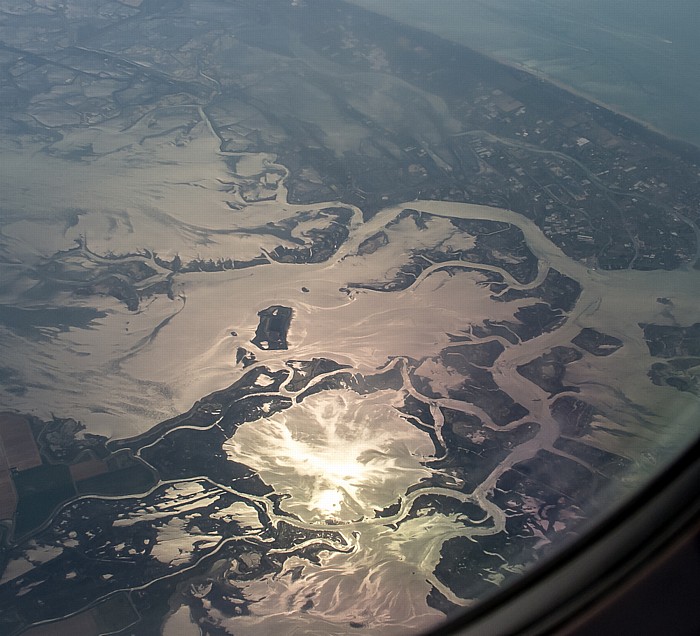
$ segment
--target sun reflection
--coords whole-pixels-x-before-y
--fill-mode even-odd
[[[330,517],[341,510],[342,504],[344,497],[343,493],[339,490],[328,489],[320,492],[317,497],[316,497],[309,502],[312,507],[327,514]]]
[[[352,439],[350,432],[339,425],[337,414],[327,418],[323,417],[316,423],[325,423],[324,427],[318,427],[319,436],[309,442],[295,439],[291,431],[283,424],[280,432],[285,441],[285,449],[296,465],[296,470],[301,477],[310,477],[314,479],[313,490],[308,501],[309,507],[322,512],[337,513],[344,507],[361,507],[361,489],[372,481],[381,480],[384,467],[373,462],[366,454],[368,444],[367,440]],[[328,415],[327,408],[322,415]]]
[[[308,398],[301,403],[266,420],[243,424],[223,447],[232,460],[249,464],[277,493],[288,495],[282,507],[308,522],[346,522],[369,516],[397,500],[410,486],[430,473],[420,462],[434,451],[429,437],[401,418],[398,412],[386,403],[386,396],[376,395],[363,397],[348,391],[328,391]]]

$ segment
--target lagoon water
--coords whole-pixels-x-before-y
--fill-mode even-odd
[[[407,24],[427,30],[560,83],[588,97],[656,127],[668,135],[700,146],[700,74],[697,70],[698,51],[697,37],[700,32],[700,14],[696,0],[539,0],[349,0],[355,4],[382,13]]]
[[[51,43],[76,69],[58,68],[36,79],[18,58],[15,72],[34,93],[26,112],[10,113],[17,121],[54,122],[56,130],[0,129],[0,396],[2,408],[33,416],[42,451],[48,447],[73,491],[44,510],[45,523],[22,521],[0,575],[0,632],[14,636],[56,619],[56,634],[89,615],[114,616],[113,598],[144,617],[109,633],[214,634],[402,635],[421,632],[491,593],[576,536],[697,436],[699,353],[683,340],[697,337],[700,250],[688,249],[678,270],[610,269],[563,250],[552,234],[505,201],[486,205],[448,200],[439,187],[396,190],[396,179],[418,180],[454,170],[435,150],[459,145],[481,120],[461,115],[440,89],[410,84],[385,58],[397,41],[389,29],[371,38],[320,12],[326,0],[259,3],[193,0],[179,13],[163,0],[97,31],[89,47]],[[700,97],[694,65],[693,2],[674,0],[660,8],[643,0],[352,0],[565,84],[675,135],[700,144],[700,128],[693,119]],[[378,178],[366,181],[379,202],[353,203],[308,150],[346,158],[342,181],[371,168]],[[530,145],[539,158],[549,154],[552,174],[577,184],[589,175],[590,196],[614,195],[612,188],[574,157]],[[513,151],[513,161],[536,164],[525,140],[495,129],[478,140]],[[462,178],[486,192],[500,188],[487,161]],[[668,355],[652,352],[644,325],[673,330]],[[292,320],[280,331],[260,319],[276,306],[289,310]],[[108,86],[113,92],[78,125],[76,111]],[[56,31],[47,29],[15,44],[47,47]],[[692,224],[681,211],[660,233],[674,235]],[[28,468],[20,506],[34,503]],[[89,0],[68,0],[70,11],[91,11]],[[112,473],[80,477],[103,462]],[[277,52],[277,26],[290,45]],[[652,383],[651,365],[661,367],[661,380]],[[253,26],[267,16],[271,30]],[[546,181],[532,196],[550,192]],[[594,333],[587,349],[580,335]],[[497,87],[485,82],[484,99]],[[124,468],[114,457],[135,460]],[[93,24],[106,20],[100,7]]]

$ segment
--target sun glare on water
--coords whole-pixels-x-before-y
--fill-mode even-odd
[[[326,516],[332,517],[341,510],[342,504],[344,499],[344,495],[342,491],[329,489],[319,493],[319,495],[310,502],[310,506],[326,514]]]
[[[399,499],[409,487],[431,473],[420,463],[434,451],[430,438],[405,421],[395,409],[381,401],[381,396],[362,397],[348,391],[333,391],[309,397],[303,402],[266,420],[242,425],[223,447],[231,460],[245,463],[257,471],[262,479],[274,488],[277,494],[287,495],[282,507],[307,522],[349,522],[368,517]]]

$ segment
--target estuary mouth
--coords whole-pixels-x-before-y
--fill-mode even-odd
[[[243,424],[223,446],[230,460],[247,464],[283,498],[282,509],[309,524],[348,523],[374,517],[376,513],[395,502],[413,485],[430,476],[431,472],[422,463],[433,455],[434,448],[428,435],[412,426],[387,402],[386,395],[360,396],[349,391],[339,390],[311,396],[282,413],[265,420]]]

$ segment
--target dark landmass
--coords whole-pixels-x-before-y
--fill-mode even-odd
[[[517,372],[544,390],[550,392],[550,397],[559,393],[566,391],[579,392],[579,388],[575,386],[565,386],[562,381],[565,375],[567,365],[582,358],[582,354],[574,348],[558,346],[553,348],[548,352],[526,364],[517,367]]]
[[[443,495],[433,494],[425,494],[417,497],[414,501],[408,515],[396,524],[398,528],[404,523],[411,519],[439,514],[444,516],[457,515],[460,523],[467,525],[478,525],[486,521],[489,516],[480,506],[475,503],[468,501],[461,501],[452,497],[447,497]]]
[[[62,464],[56,465],[45,464],[18,472],[14,477],[13,481],[18,500],[14,529],[15,534],[20,537],[37,528],[47,521],[56,508],[64,501],[73,497],[76,493],[75,487],[68,466]]]
[[[236,417],[240,417],[242,422],[257,419],[256,415],[260,410],[261,402],[255,399],[257,393],[276,393],[288,375],[283,371],[274,372],[265,367],[259,366],[251,369],[230,386],[198,400],[187,412],[164,421],[142,434],[134,438],[109,441],[107,445],[109,450],[115,451],[123,448],[135,449],[150,445],[169,432],[183,426],[205,429],[212,427],[216,423],[226,426],[230,434],[234,434]],[[267,395],[262,402],[268,405],[270,415],[291,405],[287,398]],[[257,383],[261,375],[267,379],[264,387]]]
[[[14,533],[17,542],[4,546],[4,558],[19,557],[26,548],[21,537],[29,534],[39,545],[75,546],[60,552],[59,556],[0,587],[0,614],[14,631],[40,620],[48,620],[79,611],[120,589],[147,585],[149,604],[156,598],[152,581],[186,572],[188,578],[210,566],[214,559],[226,558],[239,563],[238,579],[256,578],[267,572],[281,572],[285,559],[279,553],[296,553],[312,561],[319,550],[341,550],[346,544],[341,534],[326,530],[311,530],[280,522],[273,526],[262,509],[246,497],[272,496],[272,490],[253,470],[228,458],[221,447],[242,422],[258,420],[292,405],[291,399],[277,395],[283,381],[304,370],[296,379],[302,384],[317,373],[343,368],[329,359],[295,362],[288,371],[273,372],[263,366],[252,369],[230,387],[199,400],[187,413],[162,423],[144,435],[112,442],[97,436],[83,435],[83,425],[71,419],[44,421],[11,414],[4,415],[13,432],[21,422],[28,433],[21,447],[12,442],[24,464],[11,476],[18,496]],[[181,524],[178,534],[195,537],[191,556],[164,563],[152,554],[161,526],[176,521]],[[179,510],[166,490],[174,484],[197,483],[209,502],[205,507]],[[260,530],[253,530],[226,517],[223,512],[236,501],[254,507],[261,522]],[[362,391],[370,392],[393,382],[396,371],[391,369],[362,381]],[[63,580],[59,590],[47,598],[39,584],[56,578]],[[221,538],[216,547],[196,541],[196,535],[215,535]],[[145,607],[144,625],[155,619],[154,608]],[[261,376],[266,377],[265,388],[257,383]],[[273,506],[279,516],[284,514],[276,502]],[[77,500],[76,494],[97,495]],[[65,577],[69,572],[79,572],[75,578]],[[37,590],[19,594],[21,588],[33,589]],[[161,511],[143,516],[146,510]],[[234,486],[239,495],[226,490]],[[85,558],[93,564],[86,570]],[[235,585],[228,592],[236,594]]]
[[[458,250],[453,253],[463,260],[477,262],[501,267],[520,283],[525,284],[534,280],[538,270],[538,261],[527,245],[523,233],[518,227],[506,223],[476,219],[467,219],[451,218],[450,222],[461,231],[476,238],[474,247],[468,250]]]
[[[131,601],[127,592],[118,592],[97,603],[91,608],[76,614],[68,618],[52,623],[46,627],[58,636],[66,634],[90,634],[89,628],[94,626],[94,633],[115,633],[125,630],[139,620],[139,616]],[[3,629],[3,633],[13,633],[23,626],[22,617],[16,612],[13,616],[3,615],[0,619],[0,625]],[[41,636],[42,632],[30,630],[26,632],[29,636]]]
[[[426,212],[408,208],[404,208],[396,217],[388,222],[385,227],[388,229],[400,224],[400,222],[406,219],[412,219],[416,229],[420,231],[424,230],[428,228],[428,219],[433,217],[434,215]]]
[[[654,363],[651,368],[648,374],[654,384],[661,386],[665,384],[674,388],[680,391],[692,393],[696,395],[700,395],[700,357],[683,357],[673,359],[667,362]]]
[[[293,248],[283,246],[279,246],[270,252],[270,257],[277,262],[290,263],[320,263],[329,260],[347,239],[349,235],[349,224],[352,218],[352,210],[345,208],[328,208],[312,213],[300,213],[275,225],[271,224],[259,229],[263,232],[281,228],[285,231],[280,235],[291,242],[301,245]],[[304,232],[301,239],[296,237],[292,234],[295,227],[300,223],[314,221],[314,227]]]
[[[198,433],[195,439],[188,429],[179,429],[168,434],[157,445],[142,449],[141,454],[142,458],[157,471],[162,480],[183,480],[205,475],[217,483],[226,484],[236,484],[237,490],[242,493],[263,496],[271,492],[271,488],[263,483],[257,475],[247,466],[230,460],[222,450],[222,446],[228,437],[220,428],[214,427]]]
[[[251,341],[254,344],[260,349],[265,350],[284,350],[288,349],[287,336],[293,313],[291,308],[275,305],[258,312],[260,319],[255,336]]]
[[[514,323],[511,321],[494,321],[487,318],[482,325],[471,325],[471,331],[476,338],[485,338],[497,336],[502,338],[511,344],[518,344],[523,338],[516,332],[522,331],[523,323]]]
[[[36,530],[48,521],[61,504],[79,494],[93,494],[106,496],[114,494],[126,495],[144,492],[157,482],[155,472],[129,451],[111,452],[106,445],[108,440],[104,437],[85,433],[85,427],[71,418],[55,418],[46,422],[31,416],[3,413],[0,417],[0,439],[7,462],[0,466],[0,474],[6,472],[12,492],[3,496],[3,518],[13,519],[11,536],[15,538],[24,536]]]
[[[419,400],[408,393],[404,399],[404,405],[398,410],[409,415],[421,422],[425,426],[432,428],[435,423],[434,418],[431,412],[430,408],[426,402]]]
[[[668,182],[679,180],[697,187],[698,150],[663,138],[631,121],[519,71],[502,66],[460,46],[410,28],[398,28],[391,20],[341,4],[312,2],[308,8],[314,12],[314,30],[294,16],[306,44],[321,56],[333,52],[335,62],[360,71],[367,69],[370,58],[367,52],[379,43],[394,74],[442,98],[475,133],[447,140],[425,152],[425,145],[405,126],[374,128],[373,146],[381,149],[391,142],[403,149],[404,158],[393,161],[371,155],[360,158],[350,154],[343,163],[323,151],[308,152],[292,171],[291,181],[306,184],[308,194],[314,183],[302,178],[303,166],[323,185],[318,197],[342,192],[342,199],[362,207],[368,217],[379,207],[415,197],[468,201],[507,207],[533,219],[567,254],[612,269],[630,266],[641,269],[674,268],[695,251],[694,239],[671,209],[693,214],[692,199],[680,191],[669,192]],[[350,50],[338,47],[341,31],[352,32],[358,43]],[[420,53],[400,45],[401,38],[421,42]],[[478,166],[486,166],[492,171],[477,178]],[[413,116],[407,113],[395,121],[410,122]],[[451,166],[449,173],[435,156]],[[679,228],[675,235],[669,231],[670,225]]]
[[[504,391],[498,386],[489,370],[468,362],[462,357],[458,355],[453,355],[442,361],[446,366],[455,370],[465,379],[456,387],[450,387],[447,391],[447,397],[476,405],[488,414],[496,425],[504,426],[527,416],[529,412],[527,408],[516,402]],[[442,397],[431,389],[428,379],[411,370],[410,376],[413,386],[424,395],[433,398]]]
[[[446,366],[451,366],[458,369],[464,362],[483,367],[491,367],[499,356],[506,349],[498,340],[492,340],[476,344],[466,344],[446,347],[440,354],[440,358]]]
[[[525,417],[529,412],[526,408],[515,401],[496,384],[489,369],[504,350],[503,345],[495,339],[481,344],[466,344],[448,347],[443,350],[438,358],[445,367],[456,370],[463,379],[459,386],[448,388],[447,395],[451,398],[461,400],[475,405],[483,409],[492,419],[495,424],[503,426]],[[411,380],[424,394],[433,397],[439,397],[419,375],[412,373]]]
[[[607,356],[613,354],[623,346],[623,342],[617,338],[603,333],[591,328],[584,328],[578,335],[571,340],[572,343],[584,350],[596,356]]]
[[[493,535],[451,539],[443,544],[440,561],[435,571],[436,577],[463,599],[477,598],[494,589],[501,576],[507,582],[517,576],[512,569],[514,565],[526,567],[546,557],[555,542],[567,536],[574,536],[577,521],[584,515],[584,510],[593,501],[592,496],[600,486],[626,464],[627,460],[572,440],[561,439],[557,443],[564,449],[594,466],[594,472],[574,460],[545,451],[539,451],[535,457],[519,463],[500,477],[491,498],[506,514],[506,530]]]
[[[253,259],[241,262],[228,258],[206,259],[196,258],[182,264],[178,269],[178,273],[183,274],[202,272],[210,273],[236,269],[241,269],[258,265],[269,264],[269,260],[264,255]]]
[[[504,492],[524,492],[556,507],[562,504],[561,495],[581,506],[585,506],[590,501],[597,484],[589,469],[574,460],[553,453],[545,450],[540,450],[531,458],[519,463],[500,477],[497,487]]]
[[[339,205],[244,231],[278,238],[285,244],[250,260],[163,258],[146,249],[130,254],[94,254],[84,241],[31,267],[35,283],[22,297],[34,309],[0,306],[0,324],[24,338],[42,338],[44,330],[88,328],[106,314],[88,307],[56,308],[56,295],[67,291],[85,305],[95,296],[111,296],[135,312],[154,294],[173,298],[174,277],[259,266],[275,261],[293,264],[318,263],[330,259],[347,238],[352,204],[368,219],[387,206],[417,199],[468,202],[507,208],[533,221],[564,253],[594,269],[672,269],[696,262],[700,151],[662,137],[621,116],[465,48],[335,0],[216,3],[217,11],[192,18],[188,1],[149,0],[135,7],[120,2],[81,9],[80,27],[66,30],[70,11],[61,3],[39,14],[20,5],[4,15],[6,33],[18,34],[13,44],[0,43],[3,58],[0,127],[15,144],[41,142],[52,157],[84,162],[100,159],[96,144],[59,149],[60,128],[42,122],[43,95],[51,96],[52,112],[87,129],[104,124],[128,130],[148,113],[181,109],[185,119],[175,128],[185,135],[205,119],[225,152],[266,152],[286,167],[267,166],[262,174],[241,179],[235,156],[226,157],[237,184],[228,203],[232,216],[247,203],[275,199],[282,178],[292,204],[337,201]],[[362,394],[404,387],[399,367],[363,376],[330,360],[290,361],[285,371],[251,367],[236,383],[197,402],[190,410],[131,440],[110,441],[83,433],[80,424],[69,419],[46,422],[12,413],[12,426],[25,436],[2,443],[8,458],[0,507],[14,525],[4,536],[3,560],[22,557],[31,542],[63,550],[0,588],[0,631],[15,636],[34,623],[74,614],[60,623],[68,633],[75,617],[90,615],[100,633],[157,633],[178,586],[197,580],[212,585],[206,601],[189,599],[193,617],[213,636],[223,631],[211,623],[210,608],[230,616],[251,611],[241,591],[224,576],[208,576],[217,559],[233,564],[241,581],[281,573],[290,553],[317,563],[319,550],[345,550],[341,534],[270,522],[263,507],[244,495],[269,496],[278,515],[282,511],[267,485],[246,466],[227,460],[220,447],[238,426],[289,409],[293,399],[277,394],[284,382],[297,401],[319,391],[343,388]],[[563,433],[553,446],[570,458],[546,450],[502,473],[490,498],[506,513],[506,529],[497,535],[446,540],[435,575],[459,596],[468,600],[491,590],[546,554],[553,542],[572,535],[598,487],[625,467],[628,460],[580,441],[591,429],[596,407],[564,395],[549,406]],[[516,422],[529,413],[499,388],[490,369],[504,348],[497,338],[515,345],[559,328],[581,295],[578,283],[551,269],[543,283],[532,291],[509,288],[497,272],[481,272],[496,301],[533,301],[514,312],[514,320],[473,325],[470,336],[491,342],[447,347],[438,360],[465,378],[448,396],[480,407],[498,426]],[[443,266],[449,272],[497,266],[523,284],[534,280],[538,265],[517,227],[503,223],[454,219],[455,244],[410,252],[392,280],[353,284],[380,291],[407,290],[428,267]],[[443,408],[445,456],[434,463],[443,473],[412,488],[436,486],[470,492],[520,444],[534,437],[540,425],[528,421],[494,432],[475,416]],[[688,327],[641,325],[652,356],[665,359],[650,368],[651,381],[698,393],[700,323]],[[552,395],[577,388],[564,386],[566,366],[582,356],[575,348],[557,347],[517,370]],[[262,311],[253,343],[261,349],[285,350],[293,310],[274,305]],[[410,361],[409,377],[426,401],[407,396],[401,409],[409,423],[428,432],[438,448],[430,402],[436,398]],[[153,557],[157,536],[171,522],[183,537],[220,536],[216,546],[195,540],[191,555],[169,564]],[[208,506],[185,512],[171,511],[167,479],[199,484]],[[420,495],[410,514],[462,513],[465,523],[478,523],[475,509],[445,497]],[[357,249],[365,257],[380,251],[389,240],[392,223],[411,218],[417,233],[430,228],[431,215],[408,209]],[[617,339],[585,328],[572,342],[592,355],[609,355],[619,347]],[[262,527],[251,531],[222,512],[235,503],[252,506]],[[334,116],[315,119],[299,94],[320,96]],[[352,125],[357,142],[340,151],[333,140],[343,127]],[[427,604],[449,614],[455,608],[433,587]],[[0,378],[19,394],[24,389],[18,372],[2,368]],[[235,360],[245,368],[255,364],[254,354],[240,347]],[[19,42],[31,17],[35,25],[31,41]],[[79,223],[79,210],[66,213],[66,228]],[[115,84],[111,94],[98,84],[106,79]],[[461,132],[448,134],[447,115]],[[393,515],[396,502],[377,515]],[[197,240],[213,240],[204,230]],[[146,509],[161,516],[143,518]],[[434,107],[436,97],[447,114]]]
[[[395,366],[387,370],[379,373],[366,375],[349,371],[340,371],[321,380],[298,395],[297,401],[301,402],[308,397],[323,391],[338,389],[346,389],[351,390],[361,395],[366,395],[381,390],[390,390],[399,391],[403,386],[403,380],[400,370]]]
[[[46,422],[32,418],[33,427],[35,431],[36,443],[41,454],[49,463],[62,463],[71,464],[82,458],[106,458],[109,454],[105,446],[108,438],[86,432],[86,427],[81,423],[71,418],[60,418],[54,417],[52,421]]]
[[[592,473],[574,461],[554,455],[541,450],[536,457],[515,466],[500,477],[492,497],[494,503],[507,512],[505,531],[493,535],[451,540],[444,545],[435,575],[462,598],[474,598],[494,589],[499,574],[507,581],[517,576],[512,570],[513,566],[527,567],[545,557],[555,538],[559,541],[564,536],[571,536],[577,521],[583,515],[577,505],[583,504],[590,488]],[[465,570],[471,566],[476,574],[466,575]]]
[[[71,467],[71,472],[75,481],[77,492],[81,495],[114,496],[122,496],[126,494],[136,494],[146,492],[158,482],[158,476],[151,467],[146,464],[139,458],[134,457],[128,450],[114,453],[105,459],[103,463],[96,463],[88,461]]]
[[[651,355],[655,357],[666,358],[671,358],[689,356],[700,356],[700,323],[695,323],[687,327],[675,326],[666,326],[651,324],[640,324]]]
[[[608,479],[614,478],[626,471],[632,466],[632,461],[624,457],[576,440],[561,437],[555,440],[554,447],[578,459],[597,473]]]
[[[449,618],[464,612],[464,608],[447,599],[438,589],[433,586],[426,599],[426,604],[431,608],[436,609],[444,614]]]
[[[327,374],[344,369],[350,368],[349,365],[342,365],[332,360],[324,358],[315,358],[310,361],[298,360],[288,360],[285,365],[292,369],[293,373],[292,379],[287,384],[288,390],[297,392],[302,390],[311,380],[321,375]]]
[[[666,326],[651,324],[641,324],[650,354],[654,357],[666,359],[666,361],[654,363],[648,373],[649,378],[655,385],[668,385],[680,391],[700,395],[700,376],[698,372],[700,368],[700,323],[696,323],[687,327],[675,326]]]
[[[23,582],[13,581],[0,588],[0,608],[11,606],[24,624],[50,619],[80,610],[95,598],[102,598],[119,589],[147,584],[162,577],[171,577],[195,564],[210,567],[214,559],[223,558],[239,565],[243,579],[280,571],[282,564],[274,555],[267,556],[270,550],[285,550],[311,539],[318,539],[323,549],[338,550],[345,544],[342,536],[328,531],[301,530],[280,522],[277,529],[268,524],[263,536],[217,513],[236,502],[251,503],[214,485],[199,481],[199,485],[212,501],[209,505],[186,513],[176,510],[168,512],[167,485],[140,499],[105,500],[93,499],[79,500],[65,507],[57,516],[55,524],[38,534],[35,539],[43,545],[64,545],[74,535],[79,549],[65,550],[43,568],[36,568],[22,578]],[[158,560],[151,554],[157,542],[158,527],[178,519],[187,534],[217,535],[221,537],[239,537],[246,541],[223,543],[220,552],[194,546],[192,558],[183,558],[169,563]],[[81,572],[80,576],[63,579],[51,595],[51,603],[37,603],[37,591],[18,596],[17,591],[27,584],[42,582],[72,571]],[[138,522],[141,506],[153,507],[160,512],[160,522]],[[136,523],[122,524],[113,522],[119,519],[135,518]],[[86,558],[92,563],[88,573],[82,564]],[[263,510],[257,510],[257,514],[264,520]],[[319,546],[309,548],[312,555]]]
[[[51,524],[34,531],[31,539],[42,545],[64,545],[66,541],[78,541],[77,550],[64,550],[59,556],[0,588],[0,613],[11,606],[15,627],[76,612],[117,590],[145,584],[155,579],[192,580],[219,558],[237,564],[236,580],[249,580],[283,570],[285,559],[279,551],[293,553],[313,561],[318,550],[345,550],[343,536],[326,530],[316,531],[295,526],[293,515],[272,527],[263,508],[245,497],[273,497],[272,489],[249,468],[228,458],[221,447],[241,423],[267,417],[292,405],[292,400],[275,394],[283,386],[298,393],[297,402],[318,391],[345,388],[364,394],[386,389],[401,390],[403,382],[399,363],[375,374],[360,375],[329,359],[289,360],[288,370],[272,371],[262,366],[248,370],[236,383],[197,402],[188,412],[163,423],[145,435],[115,442],[81,435],[81,425],[73,420],[34,421],[31,428],[39,446],[55,463],[46,468],[21,471],[15,482],[21,495],[20,508],[43,511],[42,521],[53,515]],[[511,565],[541,543],[542,534],[550,538],[573,523],[572,509],[584,499],[593,473],[571,460],[540,452],[534,459],[522,462],[500,478],[493,498],[510,496],[511,500],[497,503],[508,510],[507,531],[466,543],[459,538],[446,541],[434,575],[462,598],[481,593],[498,584],[497,573],[512,577]],[[540,426],[530,421],[498,432],[484,426],[477,416],[442,408],[445,456],[428,464],[441,473],[412,487],[409,493],[432,487],[457,489],[469,494],[519,445],[533,438]],[[183,536],[210,535],[223,537],[216,550],[196,542],[190,556],[169,563],[158,560],[152,554],[161,526],[170,522],[181,524]],[[475,503],[425,492],[416,497],[408,517],[441,514],[453,515],[467,526],[486,522],[486,513]],[[444,362],[466,374],[489,373],[484,367],[493,364],[504,348],[494,339],[486,343],[454,345],[443,350]],[[599,480],[607,479],[625,466],[625,460],[596,448],[561,438],[554,446],[590,466]],[[165,491],[174,483],[198,483],[207,502],[205,507],[179,511]],[[434,422],[428,402],[406,395],[403,408],[407,421],[428,432]],[[36,613],[29,613],[43,593],[31,585],[75,571],[80,573]],[[219,513],[237,501],[254,508],[262,526],[254,532]],[[219,578],[211,583],[220,590],[222,612],[247,611],[238,588]],[[400,501],[374,513],[379,518],[392,516],[400,511]],[[49,503],[36,506],[36,485],[42,482],[51,486],[38,494]],[[161,615],[150,606],[142,622],[144,627]],[[88,574],[76,558],[100,561]],[[116,497],[75,499],[76,491]],[[22,553],[23,543],[7,547],[8,557]],[[150,584],[147,598],[153,603],[160,593]],[[137,519],[146,510],[162,511],[152,518]],[[132,498],[119,498],[126,492],[150,493]],[[434,595],[430,597],[445,611],[452,611]],[[15,603],[19,589],[30,589]],[[171,586],[163,591],[163,599],[174,592]],[[438,451],[440,442],[433,431],[432,438]],[[273,507],[280,516],[279,496]],[[39,522],[30,520],[26,525],[36,528]],[[540,502],[537,514],[530,502]],[[468,563],[473,574],[464,578]],[[321,379],[304,391],[312,379]],[[413,367],[419,361],[403,361]],[[225,489],[233,486],[240,495]]]
[[[581,292],[581,287],[578,281],[562,274],[555,269],[550,268],[543,282],[537,288],[526,290],[521,290],[510,288],[506,291],[493,296],[494,300],[506,302],[526,298],[538,298],[548,304],[552,310],[558,310],[564,312],[570,312],[575,306]]]
[[[35,270],[37,282],[27,294],[34,298],[52,298],[58,292],[67,291],[79,298],[88,298],[92,296],[110,296],[123,303],[129,311],[137,311],[144,299],[157,295],[164,295],[173,300],[174,296],[172,285],[173,272],[180,268],[180,262],[178,257],[169,262],[162,260],[148,250],[135,253],[99,255],[90,249],[85,238],[81,237],[76,242],[76,246],[70,249],[58,252],[38,265]]]
[[[507,321],[494,321],[487,318],[482,325],[474,325],[470,328],[474,336],[481,338],[496,336],[502,337],[513,345],[527,341],[554,330],[564,324],[566,317],[558,310],[553,310],[547,303],[537,303],[519,308],[513,315],[519,322]]]
[[[364,256],[375,253],[380,247],[388,244],[388,237],[385,231],[380,231],[361,242],[357,252],[359,256]]]
[[[64,8],[45,14],[35,26],[41,53],[19,42],[2,45],[8,71],[3,87],[4,129],[9,135],[30,135],[45,142],[46,153],[77,161],[90,161],[100,156],[92,145],[59,151],[60,133],[42,120],[31,97],[39,91],[53,97],[52,110],[89,128],[110,120],[127,129],[142,116],[144,104],[154,111],[185,100],[180,128],[186,135],[200,118],[195,103],[203,108],[224,152],[272,152],[290,173],[270,164],[260,175],[241,177],[230,205],[233,211],[250,202],[272,199],[282,178],[294,203],[336,201],[359,206],[367,219],[383,207],[415,198],[471,202],[508,208],[533,220],[551,240],[572,257],[605,269],[671,269],[693,261],[697,251],[696,236],[700,150],[665,138],[624,117],[521,71],[502,65],[464,47],[337,0],[309,0],[303,7],[277,0],[253,8],[247,2],[218,4],[217,19],[207,14],[198,24],[187,19],[189,4],[155,0],[138,7],[114,6],[83,15],[80,29],[63,35]],[[334,119],[315,121],[294,97],[296,88],[320,95],[335,105]],[[395,115],[388,119],[368,106],[377,74],[398,79],[385,88]],[[442,115],[420,94],[439,96],[464,133],[445,135]],[[347,124],[358,130],[358,143],[340,154],[330,141],[334,132]],[[133,306],[134,297],[111,280],[93,293],[116,293]],[[91,95],[92,82],[113,78],[115,91]],[[61,97],[66,75],[82,77],[70,99]],[[227,263],[191,263],[192,271],[227,268]],[[232,47],[216,30],[223,24],[237,43]],[[8,17],[8,29],[23,20],[22,8]],[[249,122],[235,118],[236,111],[255,113]],[[238,157],[228,156],[229,170],[236,173]],[[132,61],[134,42],[140,43],[138,64]],[[182,26],[175,37],[172,24],[175,19]],[[247,83],[248,76],[260,76],[260,82]],[[169,56],[161,54],[167,40]]]
[[[381,510],[375,510],[375,518],[385,518],[394,516],[400,512],[401,508],[401,502],[397,501]]]
[[[503,323],[511,328],[522,342],[533,339],[543,334],[553,331],[563,325],[566,320],[566,316],[561,313],[558,309],[553,309],[548,303],[535,303],[535,304],[522,307],[515,312],[514,316],[520,323],[509,323],[504,321]]]
[[[534,422],[523,423],[508,431],[495,431],[484,426],[479,417],[443,407],[444,422],[442,433],[448,451],[444,458],[430,463],[431,467],[439,469],[458,480],[464,492],[470,493],[509,455],[513,448],[533,438],[541,428]]]
[[[437,579],[462,599],[474,599],[496,591],[499,586],[498,574],[502,573],[504,562],[498,553],[488,553],[472,538],[458,537],[446,540],[441,549],[441,558],[434,572]]]
[[[412,251],[407,262],[394,271],[391,280],[349,283],[348,287],[387,292],[408,289],[425,270],[438,266],[447,271],[466,270],[480,271],[480,264],[502,268],[521,284],[531,282],[537,274],[538,267],[537,260],[528,247],[521,230],[510,224],[486,220],[468,220],[451,218],[450,222],[460,233],[456,235],[449,234],[448,243],[444,241],[432,249],[418,249]],[[434,219],[442,219],[431,214],[410,209],[405,209],[386,225],[387,230],[405,218],[412,218],[419,230],[427,228]],[[358,249],[358,253],[369,254],[376,252],[389,242],[386,232],[382,230],[364,241]],[[472,247],[461,249],[454,246],[459,238],[464,245],[474,243]],[[498,273],[486,272],[501,282],[502,278]]]
[[[242,347],[238,347],[236,353],[236,363],[241,365],[246,368],[256,363],[257,358],[253,352],[249,351]]]

